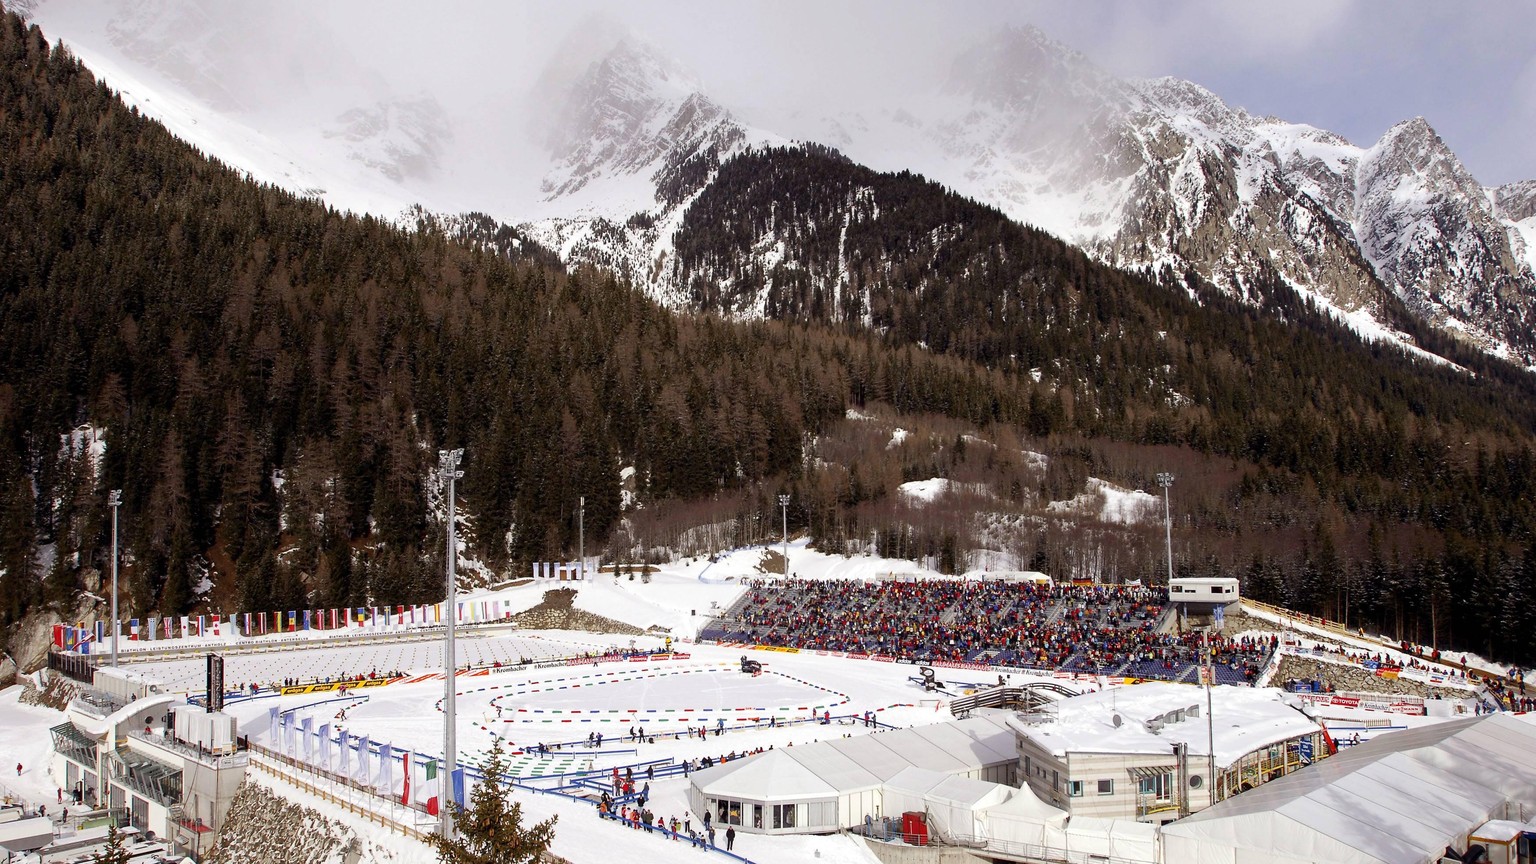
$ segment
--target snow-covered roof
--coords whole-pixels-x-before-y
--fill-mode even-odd
[[[1211,691],[1215,720],[1208,728],[1206,693],[1199,687],[1165,682],[1146,682],[1132,686],[1110,688],[1054,702],[1028,718],[1010,717],[1008,725],[1060,758],[1075,753],[1159,754],[1171,756],[1173,743],[1183,742],[1192,756],[1210,754],[1209,739],[1214,736],[1216,761],[1225,767],[1251,751],[1320,730],[1319,724],[1301,712],[1293,696],[1270,688],[1218,687]],[[1186,714],[1176,721],[1167,715],[1182,709]],[[1157,729],[1148,722],[1167,717]]]
[[[1503,713],[1386,734],[1163,828],[1165,858],[1180,861],[1234,860],[1269,861],[1324,860],[1341,864],[1416,864],[1437,858],[1436,853],[1505,808],[1507,801],[1536,806],[1536,723]]]
[[[987,716],[778,749],[692,773],[691,784],[706,796],[769,801],[833,796],[875,788],[913,766],[947,778],[1016,760],[1013,735],[999,717]]]

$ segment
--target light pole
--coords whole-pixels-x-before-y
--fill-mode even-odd
[[[1168,575],[1170,587],[1173,576],[1173,564],[1171,542],[1171,512],[1169,508],[1169,490],[1174,480],[1172,473],[1161,472],[1156,475],[1157,484],[1163,488],[1165,503],[1165,525],[1167,545],[1167,555]]]
[[[1206,779],[1206,786],[1210,805],[1216,804],[1217,780],[1215,769],[1213,704],[1212,688],[1214,683],[1209,644],[1209,626],[1202,629],[1200,672],[1205,684],[1207,700],[1208,740],[1208,771]],[[1169,502],[1169,490],[1174,480],[1172,473],[1161,472],[1156,475],[1157,484],[1163,488],[1165,501],[1165,525],[1167,544],[1168,577],[1170,588],[1173,577],[1173,571],[1171,539],[1171,512]]]
[[[444,702],[445,734],[444,773],[449,794],[443,796],[440,779],[439,799],[450,803],[440,807],[441,824],[440,831],[443,838],[451,840],[455,834],[452,810],[456,761],[456,683],[455,679],[456,555],[455,524],[456,520],[455,481],[465,475],[458,469],[463,453],[462,449],[439,451],[441,476],[447,482],[447,581],[446,606],[447,620],[444,661],[446,677]]]
[[[584,551],[584,510],[585,500],[584,496],[579,496],[579,516],[578,520],[579,542],[579,576],[582,581],[585,581],[585,567],[586,563]]]
[[[787,532],[787,507],[790,501],[790,496],[787,494],[782,494],[778,496],[778,501],[781,507],[782,520],[783,553],[784,561],[784,574],[787,578],[790,574],[788,559]]]
[[[118,513],[121,501],[121,489],[109,491],[108,504],[112,511],[112,623],[113,628],[111,646],[111,665],[115,668],[118,664],[118,641],[119,621],[118,594]]]

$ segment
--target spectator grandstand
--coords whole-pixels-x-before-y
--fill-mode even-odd
[[[1197,681],[1202,637],[1196,632],[1179,633],[1164,590],[1139,586],[1099,585],[1044,585],[1025,582],[953,580],[872,581],[791,579],[754,584],[727,612],[704,629],[701,639],[880,655],[918,663],[960,662],[1187,682]],[[1242,684],[1253,682],[1277,646],[1273,639],[1213,637],[1210,642],[1215,683]]]

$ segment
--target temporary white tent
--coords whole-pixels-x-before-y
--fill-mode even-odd
[[[1469,832],[1490,818],[1503,818],[1510,804],[1536,805],[1536,724],[1504,713],[1432,725],[1382,736],[1163,828],[1164,860],[1204,864],[1241,864],[1289,861],[1327,861],[1342,864],[1422,864],[1448,845],[1464,845]]]
[[[1010,779],[1017,759],[1013,734],[999,716],[982,717],[779,749],[692,773],[688,797],[695,812],[739,812],[744,814],[739,830],[779,833],[827,831],[862,824],[865,820],[903,812],[884,800],[883,784],[903,771],[916,766],[946,778]],[[761,829],[755,824],[757,807],[807,804],[805,809],[775,821],[773,809],[766,810]],[[962,801],[966,792],[957,787],[944,794]],[[999,802],[986,799],[977,809]],[[944,797],[942,807],[953,803]]]
[[[930,829],[947,838],[986,839],[987,831],[984,814],[990,808],[1005,802],[1018,790],[1005,785],[950,775],[910,766],[885,783],[883,789],[886,813],[892,815],[909,811],[927,812]]]
[[[1080,860],[1100,857],[1152,864],[1157,861],[1157,825],[1130,820],[1097,818],[1077,816],[1072,818],[1063,829],[1046,829],[1047,846],[1065,853],[1068,860]],[[1180,859],[1166,858],[1169,863]]]
[[[1005,850],[1009,844],[1022,844],[1042,847],[1047,845],[1046,838],[1048,828],[1062,830],[1068,818],[1067,812],[1045,803],[1026,785],[1009,799],[986,810],[983,816],[986,822],[987,837]]]

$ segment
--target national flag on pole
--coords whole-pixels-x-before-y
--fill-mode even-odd
[[[368,781],[369,773],[369,738],[366,734],[356,740],[358,765],[354,775],[364,782]]]
[[[297,627],[297,613],[293,610],[289,610],[287,614],[287,631],[292,632],[296,631]]]
[[[157,638],[159,627],[159,619],[155,617],[148,617],[145,622],[145,638],[149,641],[153,641]]]
[[[174,630],[174,619],[168,616],[162,620],[166,639],[170,639],[173,638]]]
[[[104,641],[106,632],[106,622],[98,620],[95,623],[95,639],[98,644]]]
[[[462,622],[464,621],[464,603],[461,602],[456,604],[457,621]]]
[[[402,805],[409,806],[412,804],[412,755],[410,751],[404,751],[402,757],[402,764],[403,786],[400,801]]]
[[[136,641],[139,639],[140,631],[140,624],[139,619],[134,618],[129,620],[129,639]]]
[[[221,635],[221,615],[216,614],[211,616],[211,634],[216,637]]]
[[[54,624],[52,627],[52,640],[54,647],[63,650],[65,647],[65,627],[61,624]]]
[[[330,629],[338,629],[339,625],[339,620],[341,616],[340,611],[333,607],[330,611]]]
[[[456,767],[452,773],[451,783],[452,787],[452,799],[460,808],[464,808],[466,799],[465,790],[465,785],[466,779],[465,769],[461,767]]]
[[[311,629],[312,614],[311,610],[303,610],[303,625],[302,629],[307,631]]]
[[[387,795],[392,794],[392,746],[386,743],[379,746],[377,757],[379,762],[379,768],[374,783],[374,788],[382,794]]]
[[[425,778],[422,788],[422,795],[426,800],[427,811],[429,815],[438,815],[440,811],[439,786],[437,767],[437,762],[435,758],[429,758],[425,767]]]
[[[198,615],[196,619],[196,635],[201,636],[205,635],[207,631],[207,619],[206,615]]]

